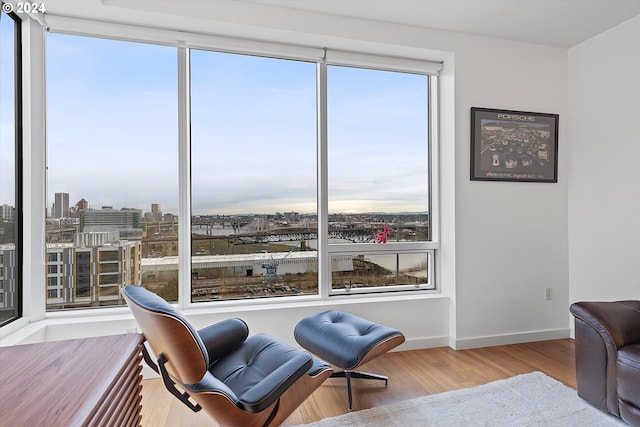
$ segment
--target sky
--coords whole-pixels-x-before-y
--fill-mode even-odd
[[[83,198],[92,206],[131,207],[149,211],[152,203],[159,203],[163,212],[178,213],[178,190],[177,57],[176,48],[48,33],[47,43],[48,207],[54,202],[54,192],[69,193],[71,205]],[[289,212],[312,213],[316,212],[316,65],[312,63],[202,51],[191,51],[192,141],[191,155],[192,205],[193,214],[228,214]],[[329,67],[329,212],[427,211],[426,151],[426,78],[422,76],[340,67]]]
[[[13,33],[14,27],[12,21],[4,15],[0,21],[0,205],[6,204],[11,206],[15,206],[15,127],[14,122],[15,118],[14,111],[14,78]]]

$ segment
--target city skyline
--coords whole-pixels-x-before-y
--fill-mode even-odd
[[[69,204],[70,208],[74,208],[78,203],[83,202],[88,204],[88,210],[99,210],[104,209],[123,210],[132,209],[139,210],[143,213],[153,213],[152,206],[159,205],[159,211],[163,214],[170,214],[177,217],[179,215],[178,211],[166,211],[161,204],[154,202],[147,202],[148,209],[140,206],[116,206],[112,204],[100,206],[95,206],[85,197],[80,198],[77,202],[71,203],[73,198],[69,195]],[[275,211],[265,212],[245,212],[234,214],[213,213],[207,214],[196,214],[192,213],[192,217],[203,216],[232,216],[269,215],[285,214],[291,212],[302,215],[317,215],[317,211],[309,212],[291,211],[280,209]],[[428,210],[424,211],[379,211],[357,212],[329,212],[329,215],[359,214],[363,215],[374,214],[397,214],[402,215],[407,214],[411,215],[420,214],[427,214]],[[52,219],[55,203],[47,208],[47,217]]]

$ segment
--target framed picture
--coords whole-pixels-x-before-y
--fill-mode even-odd
[[[558,123],[558,114],[550,114],[481,108],[473,107],[471,113],[471,180],[497,181],[544,182],[557,183]]]

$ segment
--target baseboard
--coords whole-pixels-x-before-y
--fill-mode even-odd
[[[452,347],[457,350],[461,350],[502,345],[516,344],[530,342],[542,341],[558,339],[571,338],[571,328],[560,329],[539,331],[521,333],[498,335],[458,339],[452,340]]]
[[[417,350],[421,349],[442,347],[449,346],[449,337],[444,336],[442,337],[419,338],[415,339],[408,339],[401,345],[392,350],[394,351],[402,351]]]

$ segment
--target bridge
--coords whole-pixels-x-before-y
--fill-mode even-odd
[[[235,244],[275,243],[282,242],[291,242],[317,240],[318,234],[316,229],[287,227],[260,231],[253,231],[249,233],[233,233],[223,236],[214,236],[208,235],[192,234],[192,240],[206,240],[214,238],[222,238],[229,239]],[[374,234],[379,231],[377,227],[362,227],[337,230],[330,230],[328,236],[330,240],[342,240],[354,243],[366,243],[374,241]],[[426,239],[427,227],[405,228],[401,230],[400,240],[405,241],[417,240],[416,237],[421,240]],[[395,239],[395,232],[391,234],[390,242]]]

